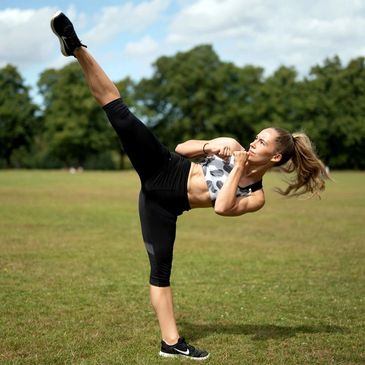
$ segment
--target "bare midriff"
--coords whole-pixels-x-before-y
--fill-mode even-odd
[[[187,185],[189,203],[191,208],[195,208],[212,207],[212,202],[209,194],[208,187],[206,183],[202,167],[200,164],[192,163],[190,169],[188,180],[188,187]]]

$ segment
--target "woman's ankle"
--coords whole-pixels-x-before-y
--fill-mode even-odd
[[[172,337],[165,337],[167,336],[163,337],[163,341],[168,345],[171,346],[177,344],[178,341],[180,337],[179,336],[175,337],[176,336]]]

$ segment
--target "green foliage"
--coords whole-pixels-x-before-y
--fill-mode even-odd
[[[263,68],[250,65],[239,67],[231,63],[222,61],[210,45],[200,45],[188,51],[158,58],[154,64],[154,71],[151,77],[143,79],[136,83],[129,78],[115,82],[129,108],[148,125],[165,145],[172,149],[180,142],[189,139],[208,139],[220,136],[231,136],[239,140],[246,147],[258,131],[269,126],[275,126],[294,131],[302,130],[308,134],[316,146],[319,155],[330,168],[365,169],[365,61],[363,57],[351,61],[344,67],[337,56],[311,68],[309,76],[300,80],[294,67],[281,66],[271,75],[265,77]],[[32,104],[21,77],[12,65],[0,70],[0,167],[13,166],[46,168],[83,165],[89,168],[123,168],[126,158],[117,138],[102,110],[93,99],[88,89],[81,70],[77,63],[72,63],[59,70],[50,69],[43,72],[38,82],[39,90],[44,99],[42,111],[35,117],[36,106]]]
[[[222,63],[210,45],[203,45],[172,57],[160,57],[154,65],[155,70],[152,78],[142,80],[136,87],[136,96],[141,106],[139,110],[146,118],[147,124],[151,126],[165,144],[172,148],[183,140],[194,138],[212,138],[222,134],[243,137],[252,134],[253,128],[251,123],[253,114],[252,104],[257,86],[261,83],[263,69],[251,67],[241,69],[230,63]]]
[[[296,68],[282,66],[265,79],[263,69],[253,66],[238,67],[230,63],[221,62],[211,46],[199,46],[187,52],[177,54],[171,57],[161,57],[156,61],[154,74],[148,79],[144,79],[136,85],[137,111],[165,144],[172,148],[178,143],[187,139],[208,139],[221,135],[234,136],[246,147],[258,131],[265,127],[276,126],[293,131],[305,131],[313,141],[321,158],[332,168],[352,168],[363,169],[365,165],[365,112],[365,86],[364,59],[360,58],[349,63],[347,67],[343,68],[339,58],[327,59],[322,66],[318,65],[312,68],[309,78],[299,80]]]
[[[29,94],[29,88],[25,86],[21,76],[15,67],[10,64],[0,69],[0,166],[8,167],[14,164],[13,158],[16,151],[20,149],[26,150],[32,143],[34,134],[39,126],[38,120],[35,116],[37,108],[31,101]]]
[[[47,70],[41,74],[38,84],[40,91],[44,98],[45,105],[44,116],[44,141],[47,141],[45,155],[54,157],[65,166],[82,166],[98,159],[97,154],[105,154],[105,151],[117,148],[116,138],[101,109],[94,100],[89,91],[78,63],[72,63],[59,70]]]
[[[312,96],[307,99],[308,105],[306,120],[307,127],[315,141],[320,154],[331,167],[338,168],[350,167],[364,170],[365,163],[365,58],[360,58],[350,61],[346,68],[342,68],[339,57],[326,60],[323,66],[312,67],[311,73],[312,79],[307,81],[307,86]]]
[[[216,108],[216,74],[221,62],[209,46],[200,46],[188,52],[180,53],[173,57],[161,57],[154,64],[155,71],[152,79],[144,79],[136,86],[136,94],[142,114],[146,116],[147,124],[152,127],[164,143],[172,148],[178,141],[211,133],[213,135],[215,131],[211,119],[216,117],[214,112]]]
[[[259,96],[256,101],[256,133],[263,128],[271,126],[276,126],[290,130],[302,128],[299,121],[300,112],[303,108],[302,103],[302,92],[301,83],[297,81],[297,73],[295,69],[282,66],[272,75],[268,77],[262,85],[259,92]]]

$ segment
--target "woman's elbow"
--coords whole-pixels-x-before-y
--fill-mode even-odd
[[[222,216],[231,216],[231,217],[235,216],[239,216],[244,214],[248,212],[245,208],[235,204],[230,205],[225,202],[220,202],[217,204],[215,204],[214,209],[216,214]]]
[[[181,155],[183,155],[183,150],[182,143],[178,144],[175,148],[175,152]]]
[[[227,216],[230,215],[226,213],[228,212],[221,210],[215,210],[215,213],[220,216]]]
[[[218,204],[216,203],[214,207],[215,213],[218,215],[224,216],[231,215],[229,214],[231,210],[230,207],[229,207],[224,204]]]
[[[246,212],[244,211],[238,211],[233,209],[225,210],[218,210],[220,209],[214,211],[218,215],[228,217],[234,217],[243,215]]]
[[[214,210],[217,215],[223,215],[224,213],[224,211],[223,210],[216,207],[214,207]]]

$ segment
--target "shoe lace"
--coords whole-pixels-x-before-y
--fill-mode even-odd
[[[65,37],[70,38],[72,38],[76,36],[74,29],[72,25],[66,25],[64,29],[64,33]]]
[[[71,49],[82,46],[87,47],[86,45],[82,44],[80,40],[77,36],[72,24],[68,24],[70,25],[66,25],[64,29],[64,34],[67,39],[67,46]]]

